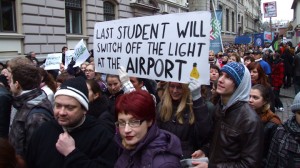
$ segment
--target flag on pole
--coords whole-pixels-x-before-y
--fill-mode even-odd
[[[213,16],[211,20],[211,24],[210,39],[210,50],[212,50],[216,53],[222,51],[221,30],[222,14],[222,10],[216,10],[213,14]]]
[[[216,17],[213,17],[211,21],[211,28],[212,28],[210,32],[210,40],[214,40],[218,38],[221,34],[221,26],[219,22]]]
[[[275,51],[279,49],[278,44],[279,44],[278,41],[279,37],[278,39],[278,35],[279,34],[275,35],[273,40],[270,46],[271,48],[272,46],[273,51]]]

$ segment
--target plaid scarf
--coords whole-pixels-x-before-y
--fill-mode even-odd
[[[300,125],[298,122],[297,124],[296,117],[294,116],[289,120],[291,121],[287,121],[284,125],[285,129],[293,136],[298,143],[300,143]]]

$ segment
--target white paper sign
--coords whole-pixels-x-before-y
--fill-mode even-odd
[[[209,80],[209,70],[208,55],[210,43],[210,36],[211,24],[210,26],[211,13],[206,11],[193,12],[162,15],[125,19],[95,23],[94,34],[94,46],[93,44],[96,71],[111,74],[118,74],[117,70],[119,66],[124,66],[130,76],[140,77],[168,81],[187,83],[190,79],[190,74],[193,68],[193,64],[197,62],[197,69],[200,75],[199,82],[207,84]]]
[[[65,53],[65,64],[64,68],[67,69],[68,66],[71,61],[72,58],[74,54],[74,50],[67,50]]]
[[[84,62],[86,61],[89,56],[90,55],[88,50],[83,41],[83,39],[75,46],[74,51],[73,58],[76,62],[76,65],[75,63],[74,67],[79,66]]]
[[[75,50],[70,50],[66,51],[65,55],[65,70],[71,61],[71,58],[73,58],[76,62],[74,66],[72,67],[76,67],[79,66],[84,62],[86,61],[89,56],[90,55],[88,50],[83,41],[83,39],[81,39],[76,45],[74,49]]]
[[[54,53],[52,54],[48,54],[45,62],[45,66],[44,69],[47,70],[55,70],[60,69],[60,65],[62,61],[62,53]]]

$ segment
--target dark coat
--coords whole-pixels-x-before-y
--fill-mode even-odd
[[[12,102],[12,97],[10,93],[5,87],[0,85],[0,138],[8,138],[9,126],[10,122],[10,118]]]
[[[104,113],[104,112],[109,110],[109,101],[107,97],[105,96],[107,95],[102,95],[96,99],[92,102],[89,103],[89,109],[87,113],[88,114],[96,118],[99,118],[100,115]]]
[[[300,127],[296,120],[295,116],[292,117],[292,118],[288,120],[282,125],[277,127],[277,129],[272,139],[269,150],[266,164],[265,168],[299,168],[300,166]]]
[[[135,149],[131,150],[127,150],[123,147],[121,138],[119,134],[116,134],[115,139],[117,143],[120,147],[120,155],[115,165],[115,168],[141,168],[145,167],[150,168],[181,168],[180,161],[182,154],[182,152],[179,139],[174,135],[166,131],[159,129],[156,124],[153,124],[148,130],[147,134],[146,134],[144,139],[140,142],[138,144]]]
[[[114,117],[115,115],[115,102],[118,96],[123,95],[121,94],[125,94],[124,93],[123,89],[121,90],[117,93],[114,95],[112,95],[109,91],[108,89],[106,92],[103,93],[108,97],[109,101],[109,111]]]
[[[281,57],[284,61],[285,76],[286,75],[291,75],[293,71],[293,65],[292,67],[293,63],[293,57],[290,51],[288,50],[290,49],[285,49],[283,55],[282,53],[282,57]]]
[[[192,153],[200,148],[204,144],[208,143],[208,139],[212,126],[212,114],[210,114],[206,102],[203,98],[193,101],[193,109],[195,117],[195,121],[194,124],[189,124],[190,112],[188,105],[184,112],[184,119],[183,124],[180,124],[175,117],[175,113],[177,109],[178,105],[173,102],[173,109],[172,120],[164,122],[159,117],[160,108],[161,104],[157,107],[157,123],[159,128],[166,130],[176,135],[180,139],[181,145],[183,152],[184,158],[190,158]]]
[[[60,134],[64,132],[61,126],[56,121],[48,122],[42,125],[33,135],[31,141],[29,145],[28,152],[26,156],[26,160],[29,168],[73,168],[77,167],[84,168],[97,168],[104,167],[106,168],[113,167],[117,157],[117,149],[115,144],[113,140],[114,133],[101,123],[92,117],[86,115],[86,119],[81,126],[76,128],[68,133],[75,139],[75,145],[76,149],[74,150],[68,155],[66,157],[59,153],[56,148],[55,145],[57,141]]]
[[[48,99],[46,94],[39,87],[19,96],[14,97],[13,106],[17,111],[12,123],[11,129],[9,133],[9,142],[13,145],[15,149],[17,154],[22,156],[26,153],[29,142],[34,131],[41,126],[44,122],[52,120],[53,118],[52,104]]]
[[[256,168],[260,167],[262,159],[263,143],[263,128],[262,123],[259,117],[253,109],[249,106],[248,102],[244,102],[238,101],[226,109],[221,110],[221,104],[218,104],[214,117],[215,122],[214,127],[214,132],[210,148],[209,157],[209,168],[222,167],[231,167]]]

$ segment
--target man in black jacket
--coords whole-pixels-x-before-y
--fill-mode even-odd
[[[214,116],[214,127],[212,136],[212,140],[210,144],[209,153],[204,149],[196,151],[193,157],[199,157],[204,155],[209,156],[209,165],[206,163],[199,163],[196,168],[208,167],[232,167],[255,168],[260,167],[262,159],[263,141],[263,128],[260,119],[253,109],[248,105],[249,94],[251,87],[251,78],[248,70],[244,65],[234,62],[232,62],[225,65],[221,70],[222,73],[219,79],[216,91],[221,97],[220,101],[216,108]]]
[[[85,81],[83,77],[79,77],[65,81],[60,88],[55,94],[54,116],[56,120],[51,122],[46,123],[39,128],[34,134],[30,143],[27,155],[27,163],[30,168],[78,167],[82,168],[89,167],[89,168],[93,167],[97,168],[102,167],[108,168],[113,167],[117,157],[117,151],[116,146],[113,140],[114,134],[114,130],[106,125],[102,122],[86,114],[89,108],[88,103],[88,89]]]

